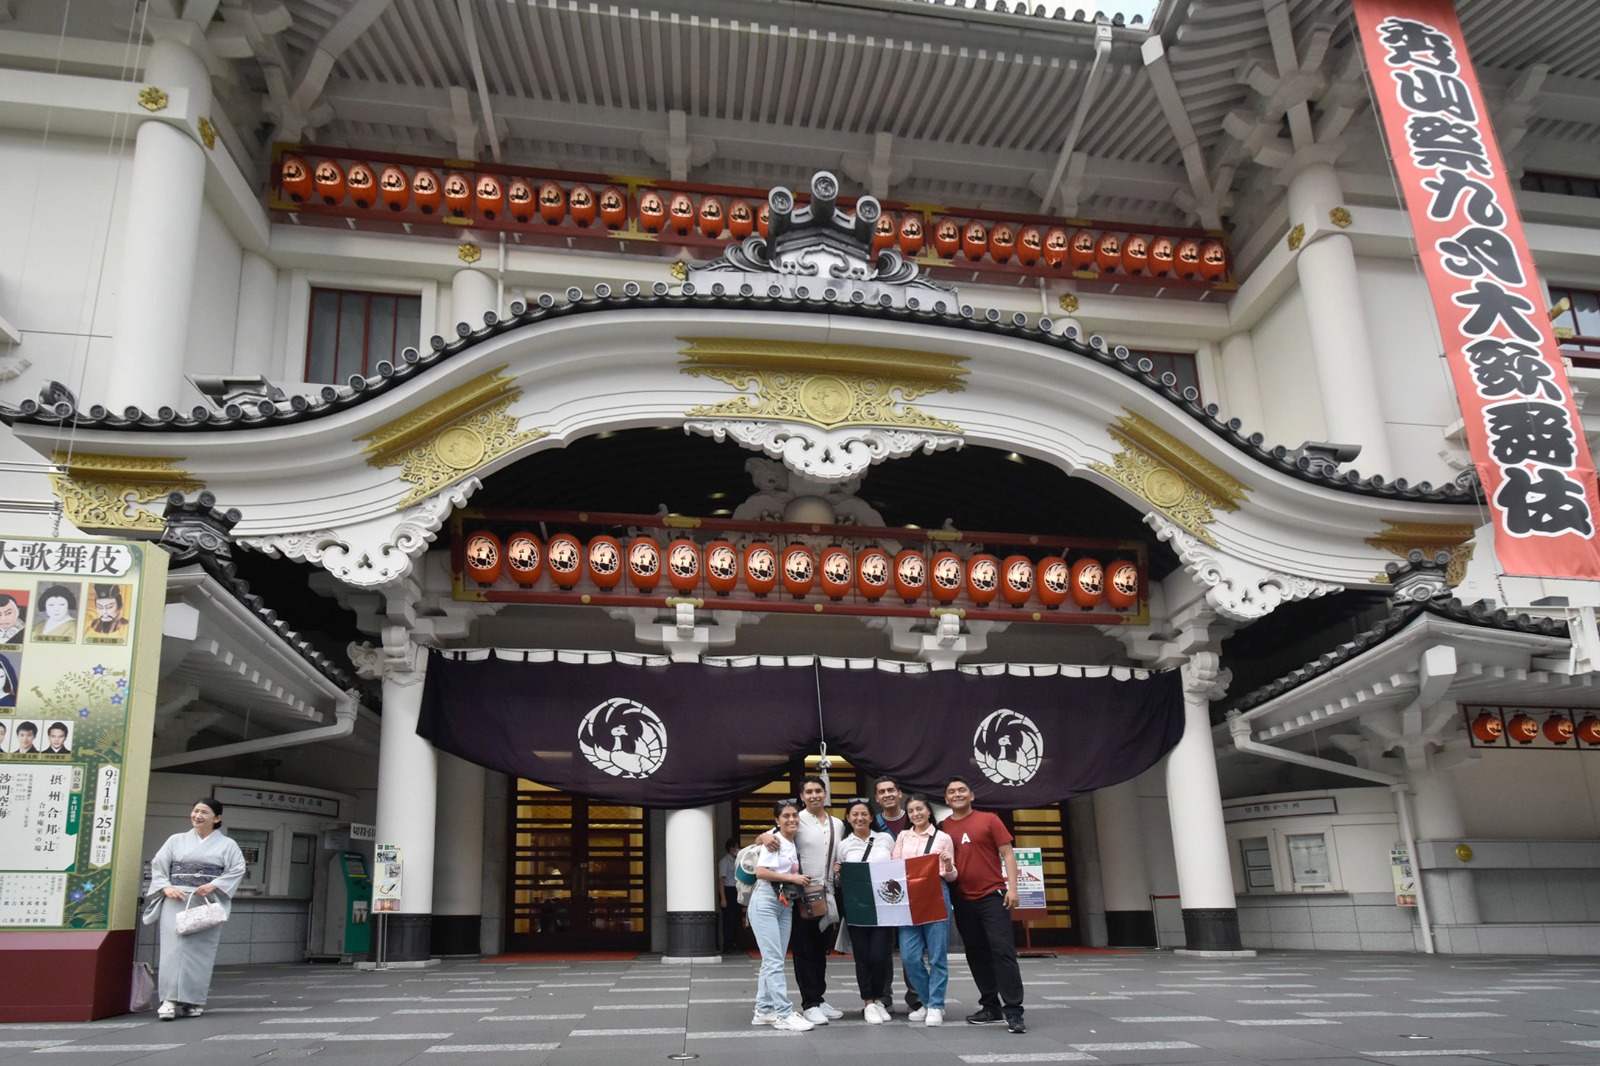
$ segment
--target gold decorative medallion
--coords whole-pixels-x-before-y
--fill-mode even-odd
[[[1430,560],[1436,552],[1445,551],[1450,557],[1444,580],[1452,587],[1458,585],[1464,578],[1467,565],[1473,556],[1475,528],[1470,525],[1438,525],[1423,523],[1408,523],[1386,522],[1384,531],[1364,541],[1367,545],[1390,553],[1404,560],[1412,549],[1420,549]],[[1388,573],[1379,573],[1373,580],[1377,583],[1388,583]]]
[[[1250,489],[1174,437],[1126,408],[1118,423],[1107,430],[1123,447],[1110,464],[1094,463],[1090,467],[1138,495],[1208,545],[1217,543],[1203,527],[1215,519],[1215,511],[1236,511]]]
[[[1062,311],[1069,313],[1075,313],[1079,308],[1079,301],[1076,295],[1071,293],[1065,293],[1060,296],[1058,300],[1058,305]]]
[[[458,247],[457,254],[462,263],[473,264],[481,261],[481,248],[472,242],[463,242]]]
[[[208,150],[213,150],[217,139],[217,131],[207,117],[202,116],[198,121],[198,131],[205,146]]]
[[[671,264],[670,269],[670,275],[676,280],[681,282],[687,279],[688,275],[688,270],[686,262],[682,260],[678,260]]]
[[[1335,226],[1342,229],[1352,225],[1353,219],[1351,212],[1345,206],[1339,206],[1330,210],[1329,215],[1330,222]]]
[[[1454,850],[1454,853],[1457,859],[1462,862],[1470,862],[1474,856],[1473,848],[1466,844],[1458,844]]]
[[[1298,250],[1301,246],[1305,237],[1305,228],[1304,224],[1296,224],[1289,232],[1287,238],[1287,247],[1292,251]]]
[[[518,420],[507,411],[521,395],[508,378],[501,377],[502,366],[437,398],[355,441],[364,442],[368,465],[380,468],[401,466],[400,478],[414,486],[396,506],[401,510],[517,448],[548,435],[544,429],[519,430]]]
[[[152,113],[164,110],[169,105],[169,96],[165,91],[153,86],[146,86],[138,92],[137,101],[139,106]]]
[[[52,484],[63,505],[63,516],[83,530],[161,531],[165,524],[161,512],[141,505],[163,501],[171,491],[193,492],[205,486],[176,465],[183,460],[172,458],[57,452],[52,458],[60,472],[51,474]]]
[[[690,346],[682,351],[688,363],[680,369],[688,375],[716,378],[745,394],[721,403],[693,408],[687,418],[775,419],[808,423],[826,429],[848,426],[895,426],[961,433],[959,425],[924,413],[906,401],[937,391],[956,392],[964,390],[965,357],[903,349],[730,338],[682,338]]]

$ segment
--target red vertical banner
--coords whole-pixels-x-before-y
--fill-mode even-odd
[[[1499,565],[1508,574],[1600,579],[1600,503],[1594,469],[1507,175],[1451,0],[1354,0],[1361,41],[1393,160],[1402,187],[1463,416],[1471,455],[1492,509]]]

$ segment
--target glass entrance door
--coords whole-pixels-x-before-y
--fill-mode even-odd
[[[512,808],[511,877],[507,945],[508,951],[647,950],[649,945],[646,822],[643,808],[589,800],[519,779]]]

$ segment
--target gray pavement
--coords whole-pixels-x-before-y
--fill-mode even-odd
[[[1254,958],[1208,959],[1153,953],[1079,954],[1023,961],[1029,1033],[963,1024],[977,997],[963,959],[953,956],[949,1025],[864,1024],[849,958],[829,960],[829,998],[847,1017],[805,1035],[749,1026],[757,964],[746,958],[714,965],[666,966],[652,956],[629,962],[448,962],[434,969],[363,972],[332,966],[265,966],[219,969],[205,1017],[164,1023],[145,1013],[86,1024],[0,1024],[0,1063],[48,1053],[100,1065],[141,1061],[194,1066],[300,1059],[337,1066],[391,1066],[402,1063],[577,1064],[644,1066],[686,1052],[704,1064],[806,1064],[938,1066],[973,1063],[1235,1064],[1345,1066],[1356,1063],[1421,1064],[1498,1063],[1522,1066],[1600,1065],[1600,958],[1433,956],[1319,952],[1266,952]]]

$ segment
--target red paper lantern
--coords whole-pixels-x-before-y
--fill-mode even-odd
[[[1046,265],[1053,269],[1060,269],[1068,262],[1071,239],[1067,231],[1060,227],[1053,227],[1045,234],[1043,257]]]
[[[1198,276],[1200,269],[1201,254],[1199,241],[1191,239],[1185,239],[1177,244],[1175,251],[1175,265],[1174,269],[1177,276],[1184,279],[1192,279]]]
[[[977,607],[986,607],[992,603],[999,593],[1001,577],[1001,565],[999,559],[989,554],[975,554],[967,562],[966,587],[969,600]]]
[[[699,546],[692,540],[687,538],[677,538],[669,544],[666,552],[668,580],[674,589],[682,594],[694,591],[699,586],[701,566],[701,558]]]
[[[715,196],[704,196],[701,201],[698,214],[698,223],[700,231],[705,237],[714,239],[720,237],[726,225],[724,202]]]
[[[419,210],[426,215],[431,215],[442,206],[442,193],[441,184],[437,174],[428,168],[419,168],[413,175],[411,182],[412,196]]]
[[[580,581],[582,577],[584,556],[583,547],[578,538],[572,534],[562,533],[550,537],[547,543],[547,568],[554,584],[563,591],[571,591]]]
[[[1471,730],[1474,736],[1480,743],[1487,744],[1497,743],[1503,736],[1505,729],[1504,724],[1498,714],[1486,711],[1479,714],[1472,723]]]
[[[529,223],[537,212],[535,191],[531,183],[521,177],[512,180],[507,189],[507,209],[514,220],[520,223]]]
[[[628,553],[628,575],[630,583],[641,593],[648,593],[654,590],[660,581],[662,565],[662,554],[660,544],[649,536],[639,536],[630,541]]]
[[[446,212],[455,217],[466,217],[472,206],[472,182],[466,174],[459,172],[451,172],[446,175],[442,187],[444,205]]]
[[[796,599],[803,599],[816,584],[816,558],[811,549],[803,544],[791,544],[782,551],[782,579],[785,590]]]
[[[740,573],[740,563],[738,549],[728,540],[714,540],[707,545],[705,551],[705,565],[707,584],[717,596],[727,596],[736,588]]]
[[[666,223],[666,203],[659,193],[654,190],[646,190],[640,194],[638,204],[638,213],[641,227],[647,232],[658,234]]]
[[[1070,593],[1075,604],[1086,610],[1091,609],[1099,604],[1104,597],[1104,571],[1101,563],[1096,559],[1082,558],[1073,563],[1069,571]]]
[[[1523,712],[1519,712],[1506,723],[1506,731],[1510,738],[1520,744],[1525,745],[1530,744],[1538,735],[1540,730],[1539,725],[1534,719]]]
[[[346,176],[346,181],[351,201],[362,210],[374,205],[378,199],[377,177],[370,167],[363,163],[357,162],[349,167]]]
[[[668,227],[680,236],[687,235],[693,230],[696,216],[695,202],[691,196],[683,192],[678,192],[671,197],[668,207]]]
[[[961,244],[963,251],[970,262],[982,259],[988,250],[988,230],[980,220],[972,219],[965,224],[962,231]]]
[[[935,253],[945,259],[953,258],[961,247],[961,227],[953,218],[940,218],[935,227],[933,237]]]
[[[1064,558],[1057,556],[1047,556],[1038,562],[1036,580],[1037,594],[1040,602],[1048,609],[1057,609],[1070,595],[1070,569]]]
[[[1600,717],[1590,714],[1577,724],[1576,733],[1578,740],[1584,744],[1600,746]]]
[[[1096,236],[1092,231],[1079,229],[1072,234],[1069,246],[1068,259],[1073,271],[1086,270],[1095,263]]]
[[[508,539],[505,552],[507,568],[514,582],[520,587],[526,589],[535,586],[544,572],[544,551],[539,539],[529,532],[517,532]]]
[[[857,587],[867,602],[877,602],[889,589],[893,564],[887,552],[877,547],[867,547],[858,552],[856,565]]]
[[[734,239],[742,241],[754,232],[755,222],[755,213],[748,201],[741,199],[735,199],[729,204],[727,212],[729,233]]]
[[[1127,237],[1122,246],[1121,264],[1124,271],[1132,275],[1144,274],[1148,268],[1149,237],[1135,234]]]
[[[397,166],[389,165],[382,170],[379,178],[380,196],[383,203],[392,211],[399,211],[408,206],[411,193],[409,180],[404,170]]]
[[[1023,555],[1012,555],[1005,558],[1002,564],[1001,596],[1010,607],[1022,607],[1034,593],[1034,567],[1032,561]]]
[[[1095,263],[1101,273],[1115,272],[1121,265],[1121,237],[1117,234],[1108,232],[1101,234],[1096,245]]]
[[[1105,579],[1105,593],[1107,602],[1115,609],[1125,609],[1134,605],[1139,599],[1140,578],[1139,569],[1134,562],[1127,560],[1115,560],[1107,567]]]
[[[1017,234],[1016,245],[1016,255],[1019,262],[1025,266],[1034,266],[1040,260],[1043,250],[1044,233],[1038,226],[1029,226],[1024,228]]]
[[[928,583],[936,602],[941,605],[948,605],[958,598],[964,585],[964,568],[963,561],[958,553],[948,549],[936,552],[930,563]]]
[[[995,224],[989,232],[988,243],[988,253],[995,263],[1004,263],[1010,260],[1016,249],[1016,229],[1011,223],[1002,221]]]
[[[771,545],[761,542],[749,544],[745,552],[743,569],[746,586],[758,598],[764,598],[776,588],[779,569],[777,552]]]
[[[770,204],[766,201],[761,201],[756,210],[756,221],[757,233],[764,238],[769,237],[770,219]]]
[[[914,257],[920,254],[924,248],[925,234],[923,218],[915,213],[908,213],[901,218],[898,228],[898,243],[903,254],[909,257]]]
[[[895,556],[892,582],[896,592],[906,604],[914,604],[921,598],[927,587],[927,561],[920,551],[913,549],[904,549]]]
[[[465,546],[465,568],[469,577],[480,585],[486,587],[492,585],[498,578],[502,570],[503,563],[502,544],[494,534],[480,530],[470,535]]]
[[[879,217],[874,227],[874,236],[871,250],[874,257],[883,251],[895,245],[898,233],[895,219],[892,213],[885,211]]]
[[[285,155],[280,162],[280,186],[284,194],[293,202],[300,203],[308,200],[314,195],[315,185],[310,166],[302,157],[294,155]]]
[[[568,195],[569,215],[578,226],[586,228],[594,222],[597,216],[597,204],[595,194],[591,188],[583,184],[573,185]]]
[[[1153,276],[1169,276],[1175,268],[1175,245],[1171,237],[1157,236],[1151,240],[1148,251],[1148,269]]]
[[[613,590],[621,581],[623,576],[623,558],[621,545],[616,538],[608,535],[599,535],[591,539],[588,546],[586,566],[588,577],[595,586],[603,591]]]
[[[1546,739],[1556,745],[1561,746],[1572,740],[1575,732],[1572,720],[1563,714],[1557,713],[1547,718],[1542,727],[1542,732]]]
[[[503,214],[505,209],[505,191],[499,179],[495,175],[483,174],[478,176],[474,190],[475,203],[478,214],[486,220],[493,220]]]
[[[337,163],[331,160],[321,160],[316,164],[313,173],[317,194],[327,205],[337,205],[345,198],[346,187],[344,172]]]
[[[854,557],[848,549],[838,545],[833,545],[824,549],[819,560],[820,583],[823,591],[830,599],[838,601],[848,594],[853,584],[854,572]]]
[[[1222,242],[1214,240],[1203,243],[1200,250],[1200,273],[1203,278],[1209,280],[1219,280],[1226,277],[1228,270],[1226,250]]]
[[[627,221],[627,197],[621,190],[613,186],[607,186],[599,195],[599,219],[606,228],[614,230],[625,228]]]
[[[563,221],[567,212],[567,194],[563,186],[554,181],[546,181],[540,185],[538,192],[538,205],[540,217],[548,224],[557,225]]]

